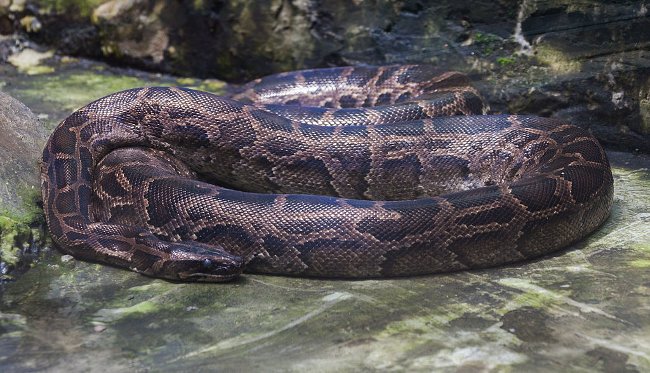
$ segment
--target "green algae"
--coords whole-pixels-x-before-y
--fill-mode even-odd
[[[69,111],[75,110],[93,100],[111,93],[152,84],[146,80],[131,76],[126,76],[109,74],[105,74],[89,71],[76,71],[65,74],[60,74],[43,76],[39,79],[33,81],[20,91],[23,96],[28,96],[34,100],[39,100]]]
[[[31,230],[29,226],[20,221],[18,221],[6,216],[0,216],[0,260],[14,267],[19,262],[20,258],[19,254],[23,243],[28,241],[31,234]]]
[[[40,190],[25,187],[17,189],[17,193],[21,198],[23,206],[19,213],[15,208],[9,209],[0,205],[0,261],[13,268],[21,264],[22,258],[22,250],[32,242],[37,242],[40,244],[44,244],[40,229],[43,223],[44,219],[42,211],[36,202],[40,200]],[[1,274],[0,279],[12,279],[10,275]]]
[[[536,57],[539,61],[548,66],[555,72],[565,74],[580,72],[582,68],[582,63],[578,60],[569,56],[561,50],[545,44],[535,47]]]
[[[98,6],[108,1],[109,0],[35,0],[34,2],[39,5],[40,13],[50,14],[48,13],[66,14],[75,14],[79,17],[88,18]]]
[[[498,64],[503,67],[506,67],[514,64],[516,61],[515,57],[511,56],[506,56],[508,57],[498,57],[496,60],[497,64]]]
[[[629,265],[636,268],[642,268],[649,269],[650,267],[650,259],[637,259],[629,262]]]
[[[212,79],[203,80],[186,78],[178,78],[156,74],[131,74],[127,72],[108,68],[104,65],[94,65],[90,68],[86,68],[76,60],[68,59],[56,68],[56,73],[33,76],[15,81],[6,90],[32,108],[37,113],[45,113],[44,121],[49,128],[53,128],[58,122],[75,110],[94,100],[115,92],[138,87],[153,86],[185,86],[218,94],[223,94],[225,90],[225,83]]]

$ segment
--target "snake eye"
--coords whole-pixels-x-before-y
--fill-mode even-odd
[[[211,260],[209,259],[204,259],[202,263],[203,267],[207,269],[212,267],[213,264]]]

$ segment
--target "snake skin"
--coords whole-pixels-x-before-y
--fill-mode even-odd
[[[585,237],[605,221],[612,207],[613,181],[606,155],[596,140],[586,131],[558,120],[528,116],[492,115],[434,116],[484,112],[477,94],[460,73],[443,73],[427,66],[319,69],[276,75],[249,83],[233,95],[234,100],[184,88],[140,88],[112,94],[90,104],[70,115],[54,130],[43,153],[42,184],[45,213],[52,237],[61,250],[75,257],[120,266],[155,277],[193,281],[226,281],[246,272],[309,276],[356,278],[416,275],[495,266],[549,254]],[[362,118],[363,125],[341,126],[335,117]],[[386,105],[392,108],[358,109],[349,107]],[[378,124],[365,125],[370,117],[379,118]],[[311,113],[305,105],[321,105]],[[308,116],[312,124],[296,119]]]

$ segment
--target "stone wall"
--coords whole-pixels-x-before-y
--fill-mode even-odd
[[[274,72],[303,68],[353,64],[432,63],[468,72],[478,83],[494,110],[560,116],[592,129],[608,145],[634,150],[650,151],[650,57],[650,19],[646,1],[496,0],[425,1],[421,0],[205,0],[183,1],[159,0],[0,0],[0,34],[18,33],[28,39],[56,49],[59,53],[100,59],[114,64],[195,77],[209,77],[239,82]],[[6,53],[18,48],[4,42]],[[0,40],[0,60],[4,45]]]

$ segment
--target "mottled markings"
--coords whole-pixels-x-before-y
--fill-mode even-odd
[[[49,144],[50,149],[54,153],[60,154],[64,154],[72,156],[75,154],[77,141],[76,140],[76,135],[72,128],[63,127],[59,132],[58,130],[57,136],[51,138]]]
[[[560,173],[563,178],[571,183],[571,194],[577,203],[583,203],[587,202],[595,196],[598,191],[600,191],[603,186],[603,181],[612,177],[602,169],[604,168],[581,165],[571,165],[564,168]]]
[[[546,210],[555,207],[560,201],[562,196],[557,194],[558,185],[558,181],[552,178],[540,177],[533,177],[535,178],[526,179],[516,182],[510,186],[510,193],[530,212],[534,212]]]
[[[456,256],[451,252],[444,249],[445,243],[441,240],[434,240],[436,241],[415,244],[390,250],[383,255],[384,259],[381,263],[381,269],[380,274],[388,276],[395,273],[399,273],[405,275],[413,275],[426,274],[434,272],[446,272],[466,269],[467,267],[456,260]]]
[[[197,242],[210,243],[219,242],[221,245],[239,248],[249,248],[256,244],[256,238],[244,227],[233,224],[219,224],[215,223],[201,228],[195,233]]]
[[[342,276],[353,271],[360,271],[361,268],[353,266],[349,268],[356,256],[359,249],[359,244],[354,240],[341,237],[335,238],[321,238],[302,243],[294,244],[295,250],[299,252],[299,257],[306,267],[308,272],[313,274],[324,273],[331,273],[335,276]],[[328,255],[322,255],[325,253],[331,253]]]
[[[337,198],[323,195],[290,194],[288,194],[284,196],[285,198],[285,202],[282,207],[283,210],[288,212],[299,213],[304,210],[307,211],[318,211],[323,209],[340,207]]]
[[[308,220],[283,220],[275,224],[276,227],[289,234],[296,235],[307,235],[320,232],[341,230],[340,229],[347,221],[341,218],[325,217],[319,217],[317,216]]]
[[[79,151],[80,173],[80,178],[83,180],[91,180],[92,178],[93,168],[94,164],[92,155],[89,149],[84,147],[80,147],[78,151]]]
[[[129,205],[122,204],[114,206],[110,206],[110,203],[108,207],[100,208],[100,215],[109,223],[130,225],[134,217],[139,217],[139,211],[134,205],[128,204]],[[105,215],[110,214],[110,217]]]
[[[375,83],[375,86],[380,86],[386,83],[387,81],[392,79],[397,71],[401,69],[400,68],[399,66],[387,66],[389,67],[384,67],[383,70],[377,79]],[[404,82],[399,82],[402,83]]]
[[[500,224],[505,224],[511,222],[516,217],[519,212],[518,210],[507,206],[498,206],[474,212],[469,212],[462,216],[457,221],[458,224],[462,224],[470,226],[477,226],[491,225],[495,223]]]
[[[46,218],[50,232],[55,238],[63,237],[64,231],[58,216],[58,211],[56,211],[55,206],[51,205],[52,206],[45,206]],[[55,202],[54,197],[51,196],[50,203],[54,204]],[[53,190],[52,195],[56,194]]]
[[[458,209],[465,209],[487,205],[499,202],[503,196],[499,186],[494,185],[475,189],[453,193],[445,196],[445,199],[454,207]]]
[[[442,171],[444,170],[447,175],[450,175],[468,177],[470,173],[470,162],[468,159],[457,156],[451,155],[433,155],[428,157],[428,161],[431,165],[435,165],[437,167]]]
[[[390,93],[383,93],[385,94],[380,94],[377,98],[374,104],[375,106],[379,106],[386,105],[390,104],[392,100],[392,94]]]
[[[424,136],[425,128],[425,121],[413,121],[411,122],[401,123],[393,125],[378,125],[369,127],[379,136],[392,137],[416,138]],[[391,142],[386,140],[385,142],[388,146]]]
[[[58,158],[54,159],[53,164],[53,169],[56,170],[56,187],[60,189],[77,182],[77,168],[78,164],[76,159],[64,158]]]
[[[132,248],[132,243],[122,240],[111,238],[103,237],[98,238],[98,243],[107,249],[111,251],[124,252],[129,252]]]
[[[319,127],[303,125],[297,117],[363,123],[379,120],[389,122],[419,119],[423,116],[483,111],[479,95],[471,88],[457,89],[469,82],[461,73],[440,74],[435,68],[413,66],[377,68],[337,68],[282,75],[248,86],[247,95],[310,102],[331,107],[389,103],[433,91],[440,100],[430,104],[416,102],[388,108],[340,110],[295,108],[291,119],[220,97],[187,89],[151,88],[118,93],[99,100],[70,116],[56,132],[43,155],[49,179],[43,182],[47,217],[56,242],[76,242],[67,248],[75,254],[102,260],[120,250],[129,253],[111,261],[157,275],[171,275],[162,272],[170,246],[148,235],[139,238],[128,222],[145,218],[151,232],[164,239],[185,240],[192,238],[231,245],[231,250],[245,255],[251,269],[279,273],[355,276],[427,273],[505,263],[522,257],[514,243],[522,225],[550,233],[560,228],[555,217],[562,206],[579,211],[572,201],[588,206],[594,198],[605,202],[612,178],[599,145],[584,131],[552,120],[518,116],[460,117],[364,127]],[[252,188],[269,186],[276,191],[366,194],[378,175],[389,183],[384,189],[407,185],[419,188],[422,170],[431,168],[449,179],[469,175],[470,165],[486,166],[495,174],[517,174],[522,178],[514,183],[449,194],[431,199],[389,202],[350,200],[310,195],[273,195],[251,194],[214,187],[190,179],[163,176],[175,172],[175,165],[141,159],[140,165],[116,162],[114,169],[106,169],[102,186],[112,192],[102,194],[111,224],[89,222],[93,162],[115,146],[151,146],[170,151],[200,172],[217,165],[220,169],[204,176],[227,179],[234,174]],[[607,206],[598,209],[592,220],[602,221],[608,212]],[[494,144],[501,146],[499,151],[482,150]],[[526,256],[536,254],[543,249],[534,248]],[[128,193],[141,201],[125,200]],[[559,244],[552,243],[546,250],[554,250]],[[289,113],[285,106],[275,111]],[[266,217],[254,217],[262,210]]]
[[[80,215],[73,215],[65,216],[65,215],[61,217],[61,221],[62,221],[64,225],[73,230],[79,230],[83,231],[86,225],[87,218]]]
[[[348,137],[367,138],[368,136],[368,128],[364,126],[344,126],[339,129],[339,134],[343,136]]]
[[[65,191],[61,191],[55,195],[54,201],[54,205],[58,213],[63,214],[67,214],[74,213],[77,209],[77,204],[76,191],[73,189]]]
[[[203,125],[198,124],[183,123],[175,126],[172,130],[173,136],[178,138],[180,142],[181,141],[186,143],[186,146],[202,146],[206,147],[211,145],[211,138]]]
[[[568,155],[564,153],[560,152],[552,158],[546,162],[540,164],[539,169],[540,172],[547,173],[553,172],[562,169],[575,160],[574,157]]]
[[[569,144],[563,147],[563,152],[570,153],[579,154],[580,157],[586,161],[599,163],[603,162],[604,154],[603,156],[602,148],[590,138],[585,137],[575,142]]]
[[[481,115],[485,110],[485,106],[483,101],[479,95],[469,92],[463,92],[463,99],[468,110],[467,114],[474,114]]]
[[[99,170],[101,176],[98,181],[102,194],[107,197],[114,198],[123,198],[129,196],[128,190],[125,189],[116,172],[106,172],[102,169]]]
[[[289,133],[293,131],[292,121],[288,119],[264,110],[254,109],[248,112],[252,119],[262,127],[269,130],[278,131]]]
[[[344,95],[339,98],[339,104],[341,108],[353,108],[357,106],[357,100],[354,96],[350,95]]]
[[[403,92],[405,93],[401,93],[396,100],[395,103],[401,103],[410,100],[413,96],[411,92]]]
[[[344,201],[345,205],[349,206],[353,208],[366,209],[370,209],[374,207],[375,207],[376,203],[375,201],[359,199],[345,199]]]
[[[511,127],[512,123],[508,120],[508,116],[502,115],[497,116],[463,116],[441,117],[431,118],[429,123],[435,132],[439,133],[476,135],[486,133],[494,133]]]
[[[497,231],[481,232],[477,232],[469,236],[463,236],[455,238],[447,247],[447,250],[455,254],[455,260],[463,264],[469,268],[482,268],[493,265],[493,263],[500,263],[504,264],[519,259],[523,259],[523,256],[516,251],[510,248],[506,238],[513,236],[511,232],[506,232],[502,230]]]
[[[130,264],[135,270],[142,272],[147,272],[152,270],[152,266],[156,264],[161,258],[161,256],[153,254],[149,252],[142,250],[132,250],[129,254]]]
[[[444,222],[441,218],[441,205],[429,203],[425,206],[421,206],[415,209],[396,209],[400,215],[398,219],[381,219],[373,217],[368,217],[364,218],[357,223],[357,230],[361,233],[366,233],[383,242],[390,242],[404,240],[407,236],[428,235],[428,236],[440,233],[436,228],[436,223],[442,227]],[[403,203],[393,202],[393,207],[403,206]]]
[[[586,136],[585,131],[578,127],[572,126],[568,126],[564,127],[560,127],[560,130],[554,131],[550,133],[549,137],[559,143],[569,143],[574,139],[579,137]]]
[[[361,67],[357,69],[354,69],[354,72],[346,77],[345,80],[349,85],[357,87],[364,87],[374,78],[375,74],[375,69]]]
[[[175,219],[179,214],[177,204],[183,200],[173,195],[174,187],[180,190],[183,190],[185,195],[195,194],[203,190],[195,186],[196,182],[187,182],[183,183],[179,177],[178,181],[166,179],[150,180],[148,187],[143,196],[146,201],[152,201],[151,203],[146,204],[146,210],[149,224],[159,227],[163,226],[171,220]],[[200,208],[192,211],[201,212]],[[161,203],[152,203],[159,200]],[[195,218],[200,219],[201,215]],[[134,185],[138,185],[137,181]],[[164,199],[165,203],[162,203]]]
[[[90,185],[80,185],[77,189],[78,206],[81,216],[86,219],[89,217],[89,210],[91,206],[91,202],[93,194],[93,192]]]
[[[417,186],[419,183],[419,178],[423,168],[417,156],[413,154],[409,154],[400,158],[388,159],[382,160],[379,167],[381,170],[379,178],[383,180],[384,187],[393,186],[393,185],[398,188],[403,188],[403,186]]]
[[[280,136],[269,139],[264,145],[264,148],[271,154],[279,157],[290,156],[296,154],[297,152],[307,150],[302,142],[285,136],[280,135]]]
[[[66,240],[69,242],[83,242],[87,240],[88,239],[88,235],[80,232],[74,231],[65,231],[64,235]]]

